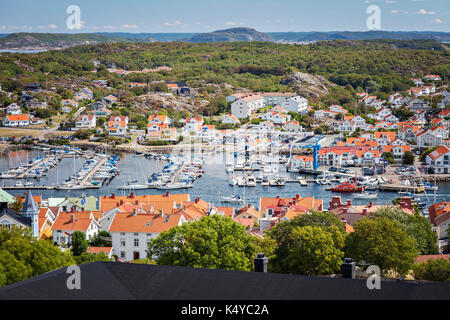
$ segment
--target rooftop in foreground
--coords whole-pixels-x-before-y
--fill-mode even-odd
[[[253,300],[332,299],[338,300],[355,299],[361,300],[372,299],[433,299],[448,299],[450,295],[450,283],[436,282],[422,282],[382,280],[380,290],[369,290],[366,285],[366,280],[322,277],[315,277],[257,272],[247,272],[180,267],[111,262],[96,262],[81,265],[81,290],[67,290],[66,283],[69,276],[64,268],[60,269],[4,287],[0,289],[0,300],[9,299],[53,299],[60,300],[83,299],[139,299],[162,300]]]

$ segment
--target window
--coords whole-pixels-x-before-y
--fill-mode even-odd
[[[136,238],[134,240],[134,245],[135,247],[139,247],[139,240],[140,239]]]
[[[121,236],[125,236],[125,233],[120,233]]]
[[[125,251],[121,251],[120,254],[120,258],[124,259],[125,257]]]
[[[124,247],[125,247],[126,243],[125,239],[121,239],[120,242],[121,242],[121,246]]]

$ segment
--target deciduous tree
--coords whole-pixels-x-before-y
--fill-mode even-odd
[[[84,232],[80,231],[76,231],[72,233],[72,251],[74,255],[74,256],[78,256],[85,252],[87,252],[86,251],[88,247],[88,241],[86,240],[86,236]]]
[[[217,215],[204,217],[197,221],[181,225],[173,228],[166,232],[161,233],[158,237],[150,242],[148,248],[148,256],[156,261],[159,265],[172,265],[205,268],[236,270],[248,271],[252,270],[253,260],[256,253],[257,246],[254,239],[246,233],[245,227],[239,224],[228,217],[224,217]]]
[[[415,246],[415,241],[404,232],[398,222],[390,220],[386,218],[379,217],[374,219],[363,219],[357,222],[354,226],[355,231],[347,236],[345,246],[345,256],[350,257],[360,263],[363,262],[380,267],[382,273],[385,275],[392,271],[400,275],[405,275],[411,268],[417,253]]]

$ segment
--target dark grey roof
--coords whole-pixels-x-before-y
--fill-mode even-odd
[[[8,216],[22,224],[22,225],[27,227],[31,227],[32,221],[30,217],[25,217],[13,210],[4,206],[0,206],[0,217],[4,216],[4,215]]]
[[[450,299],[450,283],[430,282],[382,281],[380,290],[367,290],[366,280],[303,276],[267,273],[246,272],[165,266],[148,265],[113,262],[95,262],[81,266],[81,290],[67,290],[66,283],[69,276],[65,267],[0,289],[0,299],[157,299],[170,300],[280,300],[293,299]]]
[[[28,191],[23,207],[21,211],[22,215],[27,216],[31,216],[35,213],[38,213],[39,211],[38,207],[32,196],[31,191],[29,188]]]

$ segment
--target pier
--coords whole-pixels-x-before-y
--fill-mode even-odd
[[[383,185],[379,185],[379,190],[382,191],[395,191],[393,192],[402,191],[414,193],[423,193],[425,189],[421,186],[422,187],[412,186],[407,186],[400,184],[381,184]]]
[[[34,170],[38,169],[47,159],[48,158],[44,158],[30,168],[26,170],[20,174],[15,177],[15,179],[21,179],[25,178],[26,175]],[[55,156],[56,160],[59,162],[61,158],[60,156]]]
[[[94,168],[82,179],[80,185],[84,186],[89,185],[88,182],[91,178],[102,166],[106,161],[107,159],[107,157],[102,157],[98,162]],[[101,186],[97,186],[95,187],[99,187]]]

